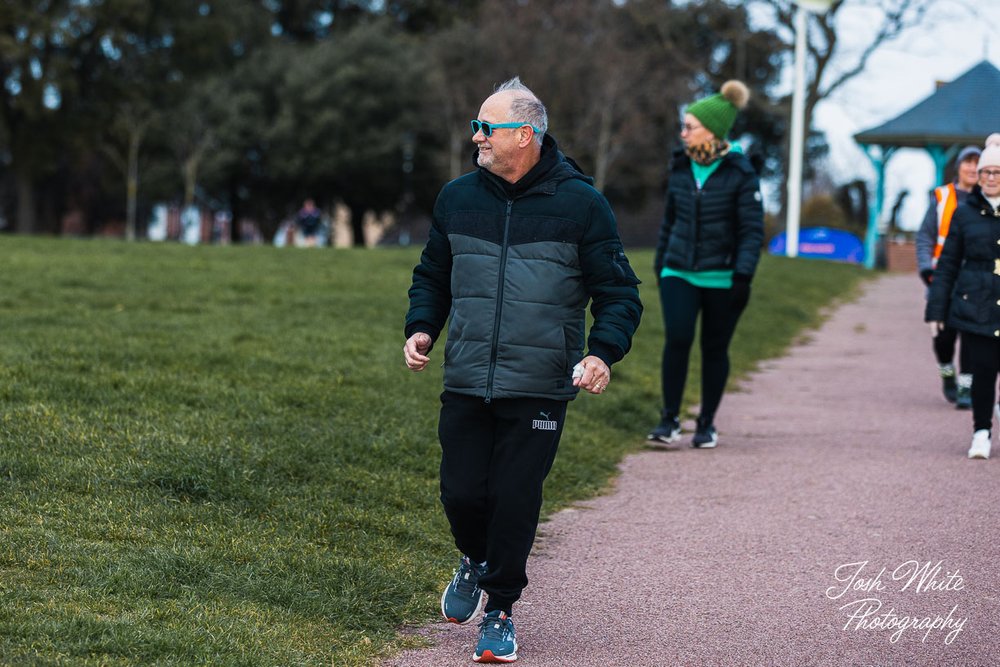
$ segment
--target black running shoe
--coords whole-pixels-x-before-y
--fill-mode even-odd
[[[699,419],[697,423],[696,432],[692,440],[692,447],[699,448],[713,448],[717,446],[718,442],[718,438],[716,430],[711,423],[706,423]]]
[[[678,418],[667,414],[663,413],[661,421],[647,436],[647,440],[653,443],[668,444],[675,442],[681,436],[682,430]]]

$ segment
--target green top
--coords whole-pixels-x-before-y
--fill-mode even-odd
[[[727,270],[691,271],[679,270],[664,266],[661,270],[660,277],[676,277],[685,280],[696,287],[720,289],[730,289],[732,285],[733,270]],[[723,160],[719,159],[714,161],[708,165],[701,165],[692,160],[691,165],[692,173],[699,190],[719,166]],[[742,148],[737,142],[730,142],[730,152],[743,153]]]
[[[664,266],[661,270],[660,278],[671,277],[676,277],[684,280],[697,287],[705,288],[728,289],[732,287],[732,282],[733,270],[690,271],[673,269],[669,267]]]

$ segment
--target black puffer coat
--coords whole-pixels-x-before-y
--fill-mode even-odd
[[[755,272],[763,240],[763,210],[758,177],[750,162],[742,153],[730,152],[722,158],[722,163],[699,190],[692,173],[690,159],[681,150],[674,154],[667,194],[666,212],[660,232],[654,267],[658,278],[663,266],[686,271],[731,270],[749,280]]]
[[[950,229],[935,270],[925,313],[925,321],[941,321],[958,330],[1000,339],[1000,232],[1000,211],[994,210],[976,185],[963,204],[958,206],[951,221]]]
[[[546,134],[539,163],[514,186],[481,167],[445,185],[435,205],[429,239],[413,275],[404,335],[422,331],[436,340],[447,319],[449,324],[444,356],[444,384],[447,391],[489,398],[539,397],[570,401],[578,392],[571,378],[573,366],[584,357],[586,308],[589,302],[595,320],[585,341],[590,353],[611,365],[626,355],[642,313],[636,278],[623,251],[613,212],[604,198]]]

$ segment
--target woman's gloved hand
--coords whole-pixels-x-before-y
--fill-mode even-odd
[[[748,303],[750,296],[750,285],[751,277],[744,274],[735,273],[733,276],[732,286],[730,290],[731,302],[735,309],[742,310]]]

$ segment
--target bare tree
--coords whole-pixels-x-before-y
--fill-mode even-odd
[[[900,38],[909,31],[925,22],[931,9],[941,9],[945,3],[959,11],[970,11],[970,6],[960,0],[943,3],[941,0],[835,0],[826,13],[809,13],[808,18],[808,60],[806,69],[804,126],[809,129],[816,106],[850,81],[864,72],[871,58],[879,49]],[[782,26],[781,33],[789,60],[794,50],[794,19],[797,5],[793,0],[749,0],[749,5],[763,16],[764,20]],[[838,31],[838,23],[846,9],[853,8],[864,8],[878,17],[872,24],[872,36],[863,44],[848,51],[840,38],[842,31]],[[781,111],[787,116],[790,111],[790,96],[781,104]],[[786,193],[783,176],[783,186],[780,190],[784,209]],[[786,134],[784,155],[787,154],[788,138]]]
[[[101,147],[103,152],[122,173],[126,181],[126,241],[134,241],[136,237],[137,209],[139,178],[139,155],[142,144],[152,121],[153,114],[146,104],[125,103],[120,107],[111,129],[112,139],[102,142]]]

